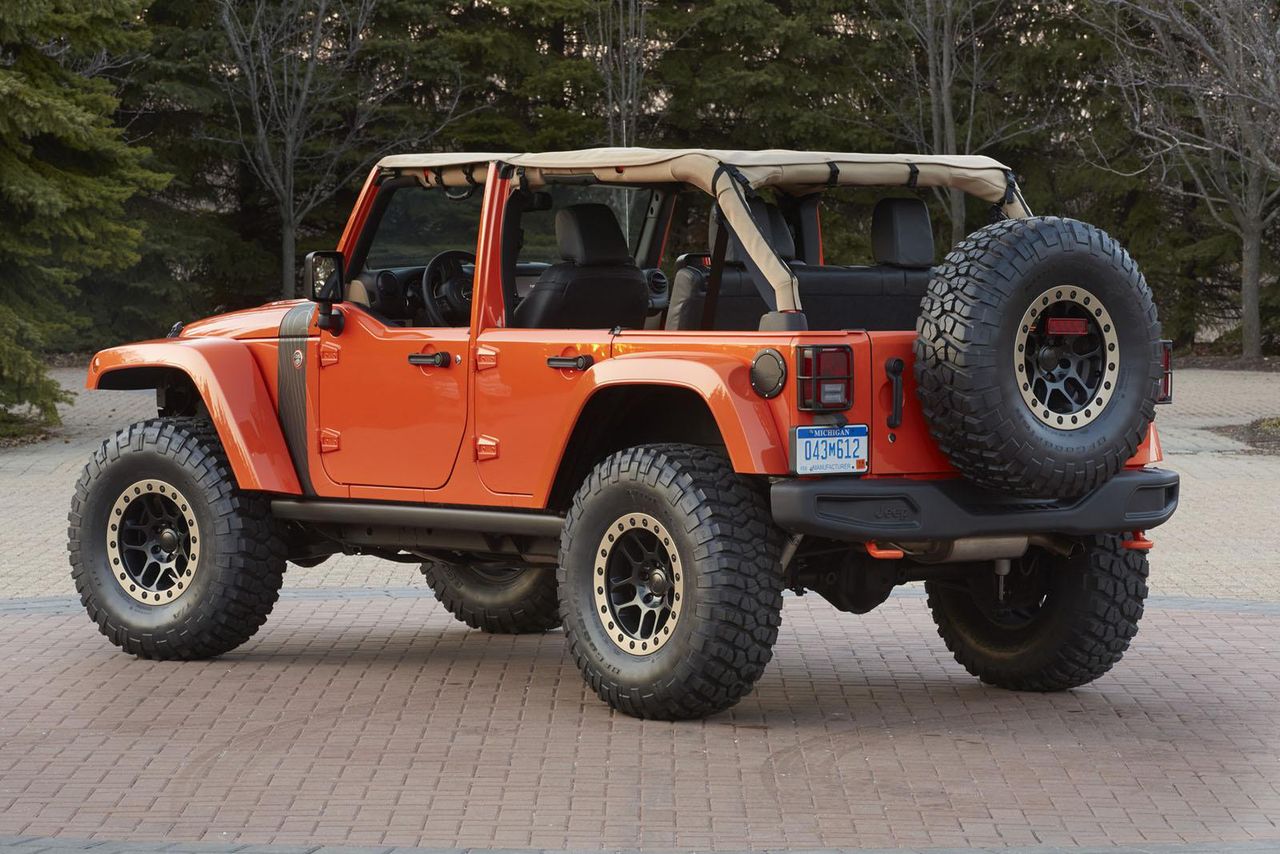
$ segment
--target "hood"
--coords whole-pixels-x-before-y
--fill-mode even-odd
[[[237,339],[278,338],[281,321],[291,308],[309,301],[303,300],[288,300],[272,302],[258,307],[236,311],[198,320],[186,325],[179,334],[179,338],[202,337],[224,337]]]

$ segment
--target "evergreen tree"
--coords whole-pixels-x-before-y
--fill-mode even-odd
[[[57,420],[56,404],[65,398],[33,352],[56,338],[65,342],[83,326],[76,314],[73,281],[91,271],[124,267],[136,261],[141,231],[125,213],[125,203],[140,190],[159,188],[164,178],[143,166],[145,151],[129,147],[110,119],[117,104],[110,83],[99,75],[112,59],[142,46],[146,35],[132,26],[139,5],[131,0],[36,0],[0,5],[0,96],[6,107],[0,114],[0,267],[5,271],[0,296],[0,409],[27,405],[47,424]]]

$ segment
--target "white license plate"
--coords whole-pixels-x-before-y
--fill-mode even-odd
[[[813,475],[850,473],[859,474],[868,471],[868,429],[866,425],[847,425],[842,427],[821,425],[796,427],[792,444],[793,470],[797,475]]]

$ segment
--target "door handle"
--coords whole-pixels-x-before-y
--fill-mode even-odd
[[[886,425],[890,428],[899,428],[902,421],[904,399],[903,382],[903,373],[905,364],[902,358],[892,357],[885,362],[885,371],[892,384],[892,408]]]
[[[422,366],[429,366],[442,368],[447,367],[451,364],[451,356],[448,352],[442,351],[432,353],[413,353],[408,356],[408,362],[413,365]]]
[[[547,359],[547,365],[552,368],[557,369],[563,369],[581,371],[585,371],[593,365],[594,361],[593,357],[587,354],[571,357],[551,357]]]

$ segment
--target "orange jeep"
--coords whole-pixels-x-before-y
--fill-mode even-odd
[[[312,296],[175,326],[167,338],[108,349],[92,357],[88,388],[157,390],[158,416],[109,437],[84,468],[71,503],[69,545],[73,577],[88,613],[111,642],[143,659],[195,659],[226,653],[251,637],[273,609],[287,561],[307,567],[342,552],[417,564],[445,608],[470,626],[490,632],[542,632],[560,625],[589,686],[612,707],[639,717],[696,718],[728,708],[750,690],[772,655],[786,589],[816,591],[844,612],[867,613],[901,584],[923,580],[939,633],[960,663],[983,681],[1010,689],[1057,691],[1093,681],[1122,657],[1143,613],[1151,530],[1177,507],[1178,475],[1161,469],[1153,406],[1170,396],[1169,354],[1147,284],[1128,253],[1103,231],[1073,219],[1031,216],[1010,169],[988,158],[769,151],[603,149],[568,152],[388,156],[371,171],[336,250],[309,254],[304,268]],[[839,264],[822,241],[823,196],[844,187],[887,188],[871,219],[872,265]],[[934,231],[917,191],[951,187],[990,203],[994,219],[935,262]],[[704,203],[707,242],[673,259],[667,245],[673,221]]]

